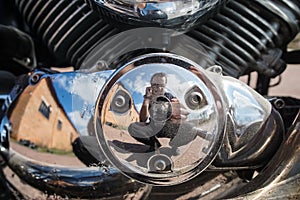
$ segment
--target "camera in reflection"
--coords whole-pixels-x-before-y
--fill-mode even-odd
[[[150,118],[157,122],[164,122],[170,119],[172,115],[172,105],[170,101],[167,97],[163,96],[160,96],[156,97],[151,101],[149,109]]]

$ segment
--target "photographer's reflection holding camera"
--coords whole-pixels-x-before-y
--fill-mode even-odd
[[[177,98],[170,93],[166,92],[165,89],[167,82],[167,76],[163,73],[155,73],[152,77],[150,82],[151,86],[146,88],[143,103],[139,114],[140,122],[136,122],[131,124],[128,129],[130,135],[138,141],[147,145],[149,145],[149,151],[154,151],[160,147],[161,145],[157,138],[170,138],[171,140],[175,137],[180,125],[180,121],[186,118],[187,113],[185,113],[180,104]]]

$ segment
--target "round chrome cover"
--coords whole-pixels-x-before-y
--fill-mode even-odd
[[[221,99],[213,84],[201,67],[189,60],[172,54],[161,53],[143,55],[126,64],[115,72],[111,77],[100,93],[97,101],[95,117],[96,134],[102,150],[110,161],[114,165],[126,175],[139,181],[156,185],[172,185],[181,183],[191,179],[207,168],[213,160],[220,148],[224,134],[224,112]]]
[[[137,23],[142,26],[158,26],[168,28],[174,28],[180,30],[186,30],[194,26],[198,22],[201,17],[220,6],[226,0],[162,0],[117,0],[90,0],[92,4],[101,9],[101,14],[105,13],[105,17],[111,16],[111,17],[120,21],[124,23],[128,23],[132,25],[137,25]]]

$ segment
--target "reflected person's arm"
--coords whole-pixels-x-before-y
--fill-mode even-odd
[[[152,92],[151,87],[147,87],[146,90],[146,92],[144,96],[144,100],[141,108],[139,116],[140,118],[140,122],[146,122],[149,116],[149,108],[150,100],[152,96]]]
[[[150,98],[146,98],[148,97],[144,98],[143,105],[142,105],[139,117],[140,117],[140,122],[146,122],[149,116],[149,110]]]

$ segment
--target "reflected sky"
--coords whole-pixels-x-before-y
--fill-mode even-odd
[[[88,135],[88,126],[89,120],[93,117],[95,110],[95,105],[102,88],[113,73],[114,69],[105,71],[87,74],[83,73],[73,72],[57,74],[51,76],[52,83],[58,98],[68,116],[81,135]],[[199,81],[198,77],[189,71],[185,69],[172,64],[151,64],[145,64],[138,67],[134,68],[119,78],[115,84],[122,84],[127,91],[131,94],[136,110],[140,111],[143,101],[143,96],[145,93],[146,87],[149,87],[151,78],[155,73],[162,72],[167,75],[167,82],[166,91],[170,93],[177,98],[180,102],[184,104],[184,94],[191,88],[197,84],[203,91],[208,99],[213,99],[209,91],[202,81]],[[199,118],[199,112],[194,116],[192,112],[189,118]]]
[[[187,70],[179,67],[172,64],[146,64],[135,68],[126,74],[121,77],[119,81],[124,87],[133,97],[135,106],[137,110],[140,110],[141,106],[143,102],[143,96],[145,93],[146,87],[149,87],[151,78],[155,73],[161,72],[167,74],[167,80],[166,91],[171,93],[172,95],[177,97],[181,101],[183,102],[183,94],[194,85],[199,83],[199,79],[194,75]]]
[[[226,93],[226,97],[229,109],[229,112],[234,120],[236,132],[237,135],[243,135],[246,129],[252,125],[258,122],[263,122],[269,115],[265,113],[270,113],[270,104],[261,104],[265,99],[261,102],[258,100],[262,97],[257,96],[253,91],[249,90],[245,90],[245,84],[237,81],[234,85],[230,80],[224,80],[223,83]]]
[[[95,105],[98,96],[103,86],[108,78],[109,78],[113,71],[108,70],[102,72],[92,73],[88,74],[75,72],[64,73],[52,75],[51,80],[57,96],[58,100],[59,100],[68,116],[81,135],[88,135],[87,125],[94,113]]]

